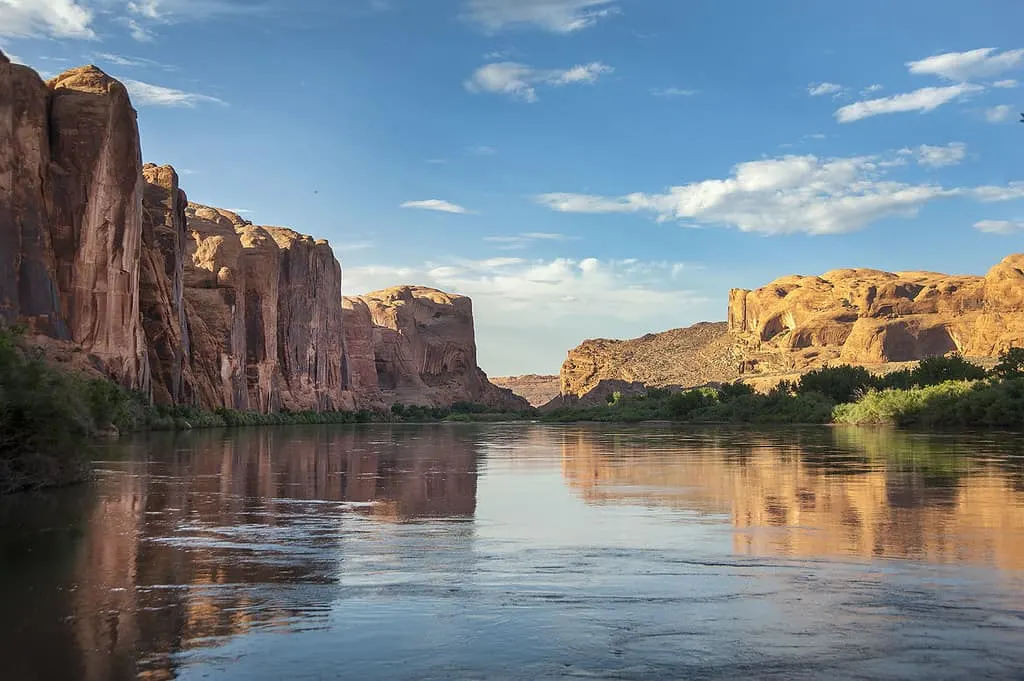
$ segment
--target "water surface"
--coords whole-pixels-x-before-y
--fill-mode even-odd
[[[772,431],[603,426],[453,425],[283,428],[156,435],[122,441],[103,453],[95,484],[57,493],[0,499],[0,649],[3,679],[123,680],[128,679],[453,679],[1020,678],[1024,667],[1024,455],[1014,436],[905,435],[889,431],[822,428]]]

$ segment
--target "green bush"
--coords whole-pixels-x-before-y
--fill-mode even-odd
[[[917,367],[910,372],[911,385],[915,385],[921,387],[935,385],[948,381],[967,381],[980,380],[986,377],[986,371],[982,368],[967,361],[960,354],[954,354],[949,356],[927,358],[920,361]]]
[[[864,367],[855,367],[847,365],[832,367],[826,367],[806,373],[800,379],[796,388],[797,395],[805,395],[812,393],[818,393],[827,397],[836,403],[850,402],[873,385],[873,377]]]
[[[836,423],[903,425],[922,424],[926,421],[942,426],[943,416],[955,409],[954,405],[980,386],[988,384],[966,381],[948,381],[941,384],[904,390],[890,389],[868,392],[855,403],[838,405],[833,412],[833,419]]]
[[[1024,348],[1015,347],[1001,353],[999,357],[999,363],[993,368],[993,374],[998,377],[1006,379],[1024,378]]]

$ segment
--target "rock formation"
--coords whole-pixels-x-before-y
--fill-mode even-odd
[[[584,397],[604,380],[637,382],[656,387],[692,386],[741,378],[761,388],[825,364],[849,363],[884,372],[885,365],[958,352],[983,363],[1012,346],[1024,346],[1024,253],[1007,257],[984,276],[948,275],[926,272],[893,273],[867,269],[840,269],[817,276],[786,276],[754,291],[735,289],[729,293],[728,323],[702,324],[626,341],[590,340],[571,350],[561,370],[561,391],[564,396]]]
[[[136,117],[125,87],[93,66],[73,69],[44,84],[35,72],[0,55],[0,290],[0,308],[6,321],[23,320],[36,332],[58,340],[73,343],[96,360],[111,377],[132,388],[149,390],[149,376],[138,297],[141,236],[142,165]]]
[[[525,402],[491,385],[477,366],[469,299],[409,287],[342,303],[342,271],[328,244],[285,228],[257,226],[229,211],[188,203],[173,167],[142,166],[136,115],[124,86],[93,66],[74,69],[44,83],[32,69],[12,64],[0,53],[0,323],[25,323],[55,361],[108,376],[151,397],[155,403],[260,410],[344,410],[386,407],[390,402],[442,405],[462,400],[525,408]]]
[[[732,290],[729,302],[729,327],[746,347],[748,369],[773,371],[800,370],[830,362],[869,364],[911,361],[956,351],[968,357],[992,357],[1011,346],[1024,344],[1024,255],[1011,255],[996,266],[984,277],[949,275],[926,272],[893,273],[864,269],[837,269],[819,276],[788,276],[754,291]]]
[[[419,286],[400,286],[345,300],[347,321],[362,325],[348,334],[357,344],[358,361],[350,364],[350,375],[357,376],[360,385],[369,385],[370,370],[365,345],[365,316],[368,312],[371,325],[375,382],[385,402],[392,404],[448,405],[461,401],[477,403],[504,409],[528,409],[530,404],[510,391],[493,386],[477,366],[472,304],[469,298]]]
[[[505,377],[490,377],[490,382],[496,386],[508,389],[527,400],[530,404],[536,407],[544,405],[560,395],[560,376],[530,374],[528,375]]]
[[[659,387],[676,386],[690,387],[707,383],[731,381],[739,376],[738,368],[741,358],[737,351],[735,341],[728,332],[726,323],[702,323],[686,328],[676,329],[631,340],[588,340],[569,352],[561,370],[561,391],[562,395],[582,397],[597,387],[602,380],[613,380]]]
[[[187,250],[185,270],[185,297],[192,312],[193,362],[204,407],[224,406],[262,411],[355,409],[355,403],[348,387],[341,296],[341,269],[328,243],[285,228],[256,226],[232,212],[191,203],[186,210],[191,240]]]

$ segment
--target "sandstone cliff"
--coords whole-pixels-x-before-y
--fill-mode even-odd
[[[74,344],[96,360],[105,372],[128,387],[149,390],[149,372],[138,297],[141,237],[142,163],[135,112],[124,87],[93,66],[73,69],[44,84],[32,69],[16,65],[0,54],[0,312],[7,321],[23,320],[37,333]]]
[[[740,378],[761,388],[825,364],[849,363],[884,372],[888,365],[956,352],[982,362],[1013,346],[1024,346],[1024,253],[1007,257],[984,276],[949,275],[926,272],[893,273],[867,269],[841,269],[818,276],[786,276],[754,291],[735,289],[729,293],[728,323],[702,324],[626,341],[590,340],[571,350],[561,370],[561,392],[566,397],[582,397],[605,381],[639,382],[651,386],[691,386]]]
[[[285,228],[256,226],[232,212],[191,203],[186,210],[191,239],[185,257],[185,297],[191,311],[193,346],[192,361],[203,405],[262,411],[353,409],[356,405],[346,383],[340,266],[326,241],[319,241]]]
[[[328,243],[282,227],[257,226],[229,211],[189,203],[171,166],[142,165],[136,116],[125,87],[93,66],[72,69],[45,84],[31,68],[14,65],[0,52],[0,323],[26,323],[52,359],[74,368],[107,375],[165,405],[182,404],[265,411],[382,408],[395,401],[440,405],[462,400],[521,408],[525,403],[490,384],[477,366],[469,299],[413,288],[342,304],[342,270]]]
[[[501,388],[505,388],[522,397],[535,407],[544,405],[560,395],[560,376],[530,374],[530,375],[503,377],[493,377],[489,379],[492,384]]]
[[[353,299],[347,299],[348,321],[354,323],[364,315],[364,305],[372,326],[374,368],[377,386],[386,403],[446,405],[461,401],[473,402],[504,409],[528,409],[530,404],[510,391],[493,386],[477,366],[472,304],[469,298],[419,286],[402,286],[375,292]],[[369,377],[369,366],[367,353],[361,349],[357,373]],[[365,338],[365,328],[354,333],[359,338]]]
[[[1014,345],[1024,345],[1024,255],[1009,256],[983,277],[917,272],[892,273],[865,269],[834,270],[819,276],[788,276],[754,291],[732,290],[729,302],[729,327],[744,344],[748,370],[765,371],[799,370],[829,362],[872,364],[911,361],[956,351],[968,357],[992,357]]]

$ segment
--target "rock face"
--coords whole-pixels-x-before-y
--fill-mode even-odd
[[[354,321],[369,315],[372,330],[375,382],[385,402],[391,404],[449,405],[462,400],[505,409],[529,409],[529,403],[511,392],[492,385],[476,364],[476,349],[471,300],[467,298],[424,287],[402,286],[375,292],[346,301],[347,317]],[[365,323],[350,336],[357,348],[358,361],[350,364],[350,375],[356,376],[360,385],[370,383],[369,354],[365,350]]]
[[[626,341],[604,339],[588,340],[569,352],[561,370],[561,393],[566,396],[582,397],[596,388],[601,381],[607,380],[640,383],[653,387],[674,386],[690,387],[707,383],[731,381],[739,376],[738,367],[741,359],[736,349],[735,339],[730,335],[726,323],[699,323],[691,327],[672,330]]]
[[[149,374],[138,297],[141,240],[142,164],[135,112],[124,87],[93,66],[73,69],[44,84],[32,69],[12,64],[4,56],[0,60],[0,260],[0,306],[6,321],[23,320],[37,332],[55,339],[73,343],[98,361],[109,375],[130,388],[149,390]]]
[[[327,241],[319,241],[285,228],[256,226],[232,212],[191,203],[186,210],[191,239],[185,255],[185,297],[191,313],[192,360],[202,404],[209,408],[220,406],[268,412],[278,410],[332,410],[356,408],[348,387],[341,298],[341,269]]]
[[[864,269],[833,270],[820,276],[787,276],[755,291],[732,290],[729,302],[729,328],[746,345],[747,369],[765,371],[798,370],[832,362],[867,364],[912,361],[956,351],[968,357],[991,357],[1013,345],[1024,345],[1024,255],[1010,255],[984,277],[949,275],[926,272],[893,273]]]
[[[489,378],[490,382],[496,386],[510,390],[515,394],[522,397],[535,407],[544,405],[560,395],[560,376],[530,374],[521,376]]]
[[[160,405],[193,404],[196,398],[195,383],[191,368],[190,339],[184,295],[184,251],[186,240],[186,195],[179,188],[177,174],[172,167],[147,164],[142,171],[145,182],[143,198],[141,262],[139,290],[140,305],[152,382],[153,401]]]

